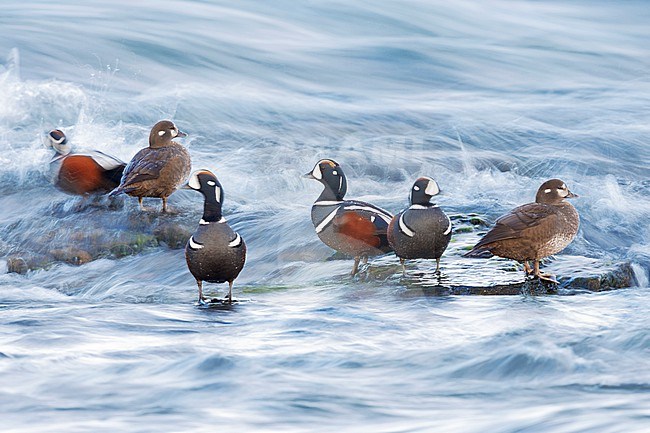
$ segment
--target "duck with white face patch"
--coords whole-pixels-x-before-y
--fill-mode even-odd
[[[110,195],[115,195],[123,193],[138,198],[139,206],[142,211],[144,197],[162,198],[162,212],[167,212],[167,198],[179,187],[185,182],[191,170],[191,160],[189,152],[180,144],[172,140],[178,137],[183,137],[187,135],[179,130],[173,122],[166,120],[154,124],[149,137],[149,147],[142,149],[133,157],[124,171],[120,184]]]
[[[303,176],[318,181],[325,187],[312,207],[311,216],[317,235],[328,246],[342,253],[354,257],[354,263],[351,275],[355,275],[358,271],[358,267],[361,260],[367,262],[368,257],[384,254],[391,251],[387,238],[386,232],[392,217],[390,213],[372,204],[361,201],[344,199],[347,189],[347,181],[341,166],[336,162],[330,159],[323,159],[318,162],[311,171]]]
[[[230,227],[222,214],[223,192],[222,186],[214,174],[207,170],[197,170],[191,174],[188,182],[184,185],[182,189],[190,189],[200,192],[204,197],[204,211],[198,227],[188,241],[185,250],[186,259],[188,268],[197,281],[200,303],[206,302],[203,293],[203,281],[214,283],[229,282],[228,303],[232,303],[232,289],[233,283],[243,268],[246,260],[246,245],[242,237]]]
[[[519,206],[497,219],[495,225],[465,256],[470,257],[488,257],[492,255],[513,259],[523,263],[526,275],[532,274],[536,278],[550,282],[557,283],[551,275],[540,273],[540,260],[551,255],[559,253],[575,238],[579,227],[579,216],[575,208],[564,199],[578,197],[568,189],[564,182],[558,179],[552,179],[543,183],[538,189],[535,202]],[[533,268],[528,264],[533,261]]]
[[[72,147],[63,131],[56,129],[49,132],[45,140],[45,146],[53,148],[56,152],[49,164],[49,177],[54,186],[66,193],[80,195],[108,193],[119,185],[126,164],[120,160],[112,156],[96,150],[78,151],[73,152]]]
[[[440,190],[436,181],[428,177],[420,177],[414,182],[409,196],[410,206],[401,212],[392,219],[388,229],[388,241],[401,261],[403,273],[405,273],[405,259],[436,259],[436,268],[435,272],[440,273],[440,258],[450,242],[452,234],[452,224],[447,215],[435,204],[430,202],[431,198],[439,194]]]

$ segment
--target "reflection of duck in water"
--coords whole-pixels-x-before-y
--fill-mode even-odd
[[[49,132],[45,144],[57,151],[50,162],[49,175],[51,182],[59,189],[67,193],[81,195],[96,193],[107,193],[116,187],[119,183],[126,164],[117,158],[95,150],[80,152],[73,152],[65,134],[60,130],[56,129]]]

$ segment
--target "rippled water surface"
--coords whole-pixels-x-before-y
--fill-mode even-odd
[[[61,264],[25,274],[0,274],[0,430],[15,432],[283,431],[472,432],[644,432],[650,430],[650,287],[650,170],[650,10],[646,2],[443,1],[93,1],[7,0],[0,14],[0,251],[5,258],[50,235],[66,237],[95,226],[97,211],[72,212],[80,200],[52,189],[43,175],[51,153],[42,146],[43,133],[55,127],[64,129],[76,145],[103,150],[128,161],[145,142],[154,122],[169,117],[185,132],[195,168],[214,169],[225,188],[227,216],[249,245],[249,259],[235,287],[236,304],[231,308],[201,308],[195,303],[196,287],[181,251],[160,246],[126,258],[105,258],[79,266]],[[316,238],[308,213],[320,187],[300,177],[321,157],[332,157],[346,166],[349,196],[371,201],[395,213],[405,206],[412,180],[425,173],[438,179],[444,193],[439,202],[449,213],[477,213],[490,222],[513,206],[530,201],[542,180],[559,176],[581,197],[575,201],[583,225],[566,254],[632,263],[639,284],[626,290],[570,296],[435,296],[405,287],[399,278],[371,282],[349,279],[350,260],[325,260],[333,253]],[[186,191],[173,194],[169,204],[182,214],[200,218],[201,197]],[[138,215],[135,200],[128,200],[116,215]],[[223,295],[225,287],[208,285],[210,291]]]

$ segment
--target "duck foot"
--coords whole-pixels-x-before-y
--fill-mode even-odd
[[[540,282],[547,283],[555,284],[556,285],[560,283],[555,279],[553,275],[549,274],[546,274],[540,273],[536,275],[533,275],[533,278],[539,279]]]

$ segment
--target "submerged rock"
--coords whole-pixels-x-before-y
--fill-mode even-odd
[[[100,258],[119,258],[140,253],[149,249],[161,247],[183,248],[196,224],[197,216],[188,213],[162,214],[158,211],[141,211],[136,208],[125,210],[111,201],[104,202],[97,200],[70,200],[65,202],[52,204],[50,211],[53,223],[44,226],[42,221],[26,220],[0,228],[8,235],[1,246],[1,250],[7,261],[7,272],[23,274],[31,270],[45,269],[56,263],[65,263],[73,265],[81,265]]]
[[[488,259],[472,259],[456,256],[443,256],[440,275],[435,273],[435,261],[421,260],[407,261],[406,275],[403,275],[401,266],[395,257],[385,256],[372,263],[361,278],[372,281],[388,281],[406,286],[405,296],[439,295],[516,295],[524,293],[535,294],[571,294],[588,291],[595,292],[631,287],[637,284],[636,278],[631,263],[627,262],[609,263],[601,260],[577,256],[560,255],[553,259],[549,258],[543,266],[543,271],[556,276],[558,284],[543,282],[525,277],[522,266],[512,261],[495,257]]]
[[[604,260],[578,256],[560,255],[545,261],[543,271],[556,275],[559,285],[550,285],[525,279],[522,266],[513,261],[494,257],[487,259],[469,259],[461,256],[474,244],[489,225],[478,214],[452,215],[454,235],[448,248],[442,258],[440,276],[434,273],[435,261],[421,260],[407,261],[407,274],[403,277],[398,259],[392,254],[371,259],[366,271],[355,278],[363,280],[394,283],[406,287],[405,296],[438,295],[514,295],[522,293],[553,293],[568,294],[583,291],[603,291],[633,286],[637,284],[631,263],[611,263]],[[53,205],[51,211],[57,224],[43,227],[39,221],[26,220],[1,228],[10,235],[0,244],[0,250],[7,260],[7,272],[24,274],[31,270],[44,269],[61,262],[73,265],[82,265],[98,258],[119,258],[140,253],[153,248],[182,249],[196,226],[197,215],[188,213],[162,214],[157,210],[143,212],[136,208],[122,209],[109,203],[103,207],[93,202],[79,211],[78,206],[66,202],[64,207],[61,203]],[[329,260],[350,259],[337,252]],[[17,245],[20,249],[13,249],[11,245]]]

